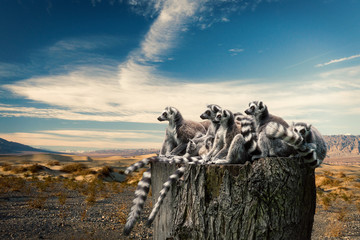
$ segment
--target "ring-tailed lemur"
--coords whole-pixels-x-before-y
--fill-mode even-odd
[[[215,120],[216,115],[221,109],[218,105],[214,104],[211,104],[207,106],[207,110],[203,113],[200,116],[201,119],[208,119],[210,123],[210,126],[209,126],[205,135],[201,135],[197,136],[189,141],[188,145],[187,145],[185,157],[190,156],[199,156],[199,150],[206,144],[208,144],[204,147],[209,146],[209,141],[213,141],[214,138],[217,130],[219,127],[219,122]]]
[[[169,121],[168,128],[167,126],[166,132],[165,139],[160,152],[160,155],[166,155],[164,156],[175,155],[181,155],[185,154],[186,147],[189,140],[194,138],[198,132],[199,132],[205,135],[206,131],[203,125],[197,122],[192,121],[184,119],[179,111],[174,107],[166,107],[162,114],[158,118],[159,121]]]
[[[236,123],[240,124],[241,128],[241,133],[244,137],[245,143],[244,147],[251,158],[254,155],[259,155],[260,151],[257,145],[257,135],[255,123],[254,118],[250,116],[244,115],[241,113],[236,113],[236,115],[234,115]]]
[[[266,136],[266,128],[268,124],[273,122],[277,123],[287,129],[289,126],[281,117],[275,116],[269,113],[267,106],[261,101],[254,101],[249,103],[249,108],[245,110],[245,114],[254,116],[254,117],[258,139],[258,146],[261,153],[260,155],[254,155],[252,160],[264,157],[287,157],[292,155],[296,153],[295,149],[278,138],[274,138]]]
[[[222,110],[222,112],[218,112],[216,116],[215,121],[219,121],[220,126],[216,133],[213,145],[211,149],[207,155],[205,159],[207,162],[218,163],[244,163],[247,159],[247,153],[244,147],[245,141],[241,133],[241,126],[235,123],[234,115],[231,111],[227,110]]]
[[[182,157],[175,157],[177,164],[180,160],[186,162],[190,161],[192,163],[202,163],[202,157],[198,158],[192,158],[188,160],[188,157],[195,156],[205,156],[210,150],[212,146],[213,141],[215,134],[219,127],[219,122],[215,121],[216,113],[221,112],[221,108],[215,104],[211,104],[207,106],[207,110],[202,114],[200,116],[201,119],[208,119],[212,122],[205,135],[198,137],[193,138],[195,139],[190,140],[187,146],[186,150],[186,154]],[[182,167],[178,168],[175,173],[170,176],[168,180],[164,184],[159,197],[149,217],[147,224],[150,226],[158,212],[163,201],[173,182],[180,178],[184,173],[186,167]]]
[[[210,125],[205,136],[203,138],[205,139],[210,136],[215,136],[216,132],[218,129],[220,125],[217,121],[214,121],[218,112],[221,112],[221,107],[215,104],[210,104],[208,105],[207,106],[207,110],[203,113],[200,116],[201,119],[206,119],[210,120]]]
[[[304,156],[304,159],[306,163],[310,166],[314,168],[319,167],[322,162],[326,156],[327,150],[326,142],[321,134],[315,127],[310,124],[308,124],[301,122],[297,122],[299,123],[295,123],[290,127],[296,132],[297,132],[303,137],[304,141],[304,145],[306,146],[305,150],[311,149],[315,150],[311,153],[308,153],[305,151],[300,152],[300,155]]]
[[[311,167],[315,168],[319,166],[322,162],[326,156],[327,149],[326,144],[324,139],[320,133],[316,128],[309,124],[300,122],[298,123],[293,123],[289,128],[285,128],[282,126],[276,123],[269,124],[266,129],[266,134],[270,137],[283,139],[282,140],[286,143],[295,148],[297,152],[297,155],[301,156],[307,164]]]

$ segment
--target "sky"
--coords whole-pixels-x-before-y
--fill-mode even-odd
[[[200,114],[205,111],[207,104],[217,104],[234,112],[244,112],[250,101],[262,100],[272,114],[280,116],[290,123],[300,121],[311,123],[324,135],[345,134],[360,135],[360,0],[138,0],[0,0],[0,138],[54,151],[89,151],[103,149],[142,148],[160,148],[163,140],[167,123],[156,120],[166,106],[173,106],[179,109],[185,119],[200,121]]]

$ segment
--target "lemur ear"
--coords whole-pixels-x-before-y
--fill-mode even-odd
[[[310,131],[312,125],[311,124],[307,124],[306,127],[307,130]]]
[[[169,111],[171,115],[172,114],[175,112],[175,108],[173,107],[169,107]]]
[[[216,104],[213,109],[215,113],[220,111],[220,109]]]
[[[223,112],[223,116],[226,117],[228,116],[228,113],[225,109]]]
[[[259,105],[258,103],[259,109],[263,109],[264,107],[264,105],[262,101],[259,101]]]

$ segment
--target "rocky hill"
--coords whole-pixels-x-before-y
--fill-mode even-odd
[[[5,139],[0,138],[0,154],[18,154],[26,152],[36,152],[53,153],[53,152],[45,150],[34,148],[27,145],[22,144],[5,140]]]
[[[350,135],[326,135],[324,137],[327,143],[328,152],[327,155],[331,157],[345,157],[360,156],[360,136]],[[95,155],[108,156],[120,155],[123,156],[133,156],[157,153],[159,152],[159,149],[115,149],[111,150],[102,150],[90,152],[86,152],[78,155],[95,156]],[[4,139],[0,138],[0,154],[18,154],[26,152],[34,152],[55,153],[50,151],[34,148],[29,146],[14,142],[8,141]]]
[[[327,143],[328,153],[326,154],[332,157],[336,157],[355,156],[359,156],[360,154],[360,137],[358,134],[357,136],[351,135],[329,135],[324,137]]]

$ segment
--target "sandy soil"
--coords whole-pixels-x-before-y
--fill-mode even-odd
[[[152,230],[143,225],[151,209],[151,201],[148,201],[141,219],[129,237],[122,236],[122,230],[134,196],[135,187],[114,181],[124,181],[125,177],[120,173],[126,166],[147,156],[138,156],[134,158],[124,158],[116,156],[103,158],[92,158],[43,154],[42,156],[0,156],[0,165],[24,166],[36,163],[47,168],[36,173],[36,179],[29,173],[21,173],[15,174],[0,167],[0,233],[1,239],[152,239]],[[352,165],[332,165],[324,163],[316,172],[318,191],[317,208],[316,212],[312,239],[351,239],[360,240],[360,164]],[[113,167],[114,171],[113,176],[103,181],[97,181],[98,177],[80,176],[74,181],[69,181],[73,174],[67,174],[59,171],[61,167],[74,162],[84,163],[96,172],[106,165]],[[13,177],[22,177],[26,176],[27,180],[19,183]],[[56,161],[60,164],[50,166]],[[326,202],[326,198],[330,198],[330,203]],[[93,186],[88,182],[94,180]],[[327,183],[328,178],[334,180]],[[74,185],[70,182],[79,183]]]

